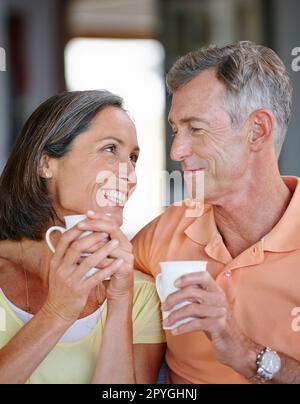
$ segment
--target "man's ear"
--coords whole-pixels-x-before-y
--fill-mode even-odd
[[[45,154],[44,153],[40,160],[39,169],[39,174],[41,178],[47,179],[51,179],[53,176],[53,172],[50,166],[50,157]]]
[[[250,117],[250,127],[249,140],[252,150],[259,151],[263,146],[266,142],[273,141],[274,132],[275,126],[275,119],[273,114],[269,111],[264,109],[260,109],[252,113]]]

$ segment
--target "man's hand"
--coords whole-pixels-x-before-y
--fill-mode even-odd
[[[212,342],[216,358],[223,364],[232,368],[247,378],[253,377],[256,372],[256,360],[259,350],[251,341],[242,334],[235,320],[227,298],[223,290],[217,284],[207,271],[186,275],[179,279],[175,286],[181,290],[171,295],[162,306],[162,311],[169,311],[176,305],[185,301],[192,303],[172,313],[165,322],[165,326],[171,326],[179,321],[192,316],[196,319],[189,323],[181,326],[173,331],[173,334],[178,336],[188,333],[203,331]]]

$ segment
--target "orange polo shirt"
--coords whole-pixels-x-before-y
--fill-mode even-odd
[[[225,292],[231,305],[235,317],[242,332],[258,345],[271,348],[300,362],[300,332],[292,326],[295,319],[291,313],[300,305],[300,179],[293,177],[282,178],[294,195],[284,215],[268,235],[234,259],[230,255],[216,226],[213,207],[206,204],[202,216],[195,218],[186,217],[186,206],[169,208],[164,214],[152,222],[137,235],[133,241],[137,268],[156,277],[160,270],[159,263],[163,261],[201,260],[208,261],[208,271]],[[227,384],[246,383],[247,381],[230,368],[222,365],[215,358],[211,343],[203,332],[192,333],[184,336],[174,336],[167,331],[167,362],[170,369],[170,382],[175,383],[192,383],[199,384],[206,383]]]

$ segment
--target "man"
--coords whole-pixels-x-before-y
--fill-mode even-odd
[[[188,300],[193,303],[171,314],[165,325],[171,326],[181,319],[191,317],[196,319],[167,334],[168,346],[167,356],[170,383],[272,383],[276,384],[300,383],[300,332],[293,325],[300,302],[300,184],[298,178],[281,178],[278,167],[278,160],[290,119],[292,103],[292,87],[284,64],[272,50],[249,42],[223,47],[209,47],[187,55],[177,61],[167,76],[168,87],[173,97],[169,119],[174,135],[171,153],[173,159],[181,162],[183,171],[195,180],[199,172],[204,173],[205,203],[203,215],[195,219],[186,214],[186,206],[170,208],[138,234],[133,241],[137,268],[156,276],[160,270],[160,261],[204,260],[208,262],[208,272],[185,276],[177,285],[180,291],[170,297],[162,307],[165,312],[178,303]]]

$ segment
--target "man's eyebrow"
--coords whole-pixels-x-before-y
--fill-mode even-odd
[[[201,122],[206,124],[209,125],[207,121],[201,118],[193,116],[189,116],[191,117],[181,118],[179,122],[185,124],[183,123],[197,122]],[[168,120],[170,124],[171,125],[175,125],[170,117]]]
[[[112,136],[108,136],[100,139],[98,140],[100,141],[113,140],[120,144],[122,147],[125,143],[122,139]],[[139,146],[137,146],[134,148],[134,152],[140,152],[140,150]]]

